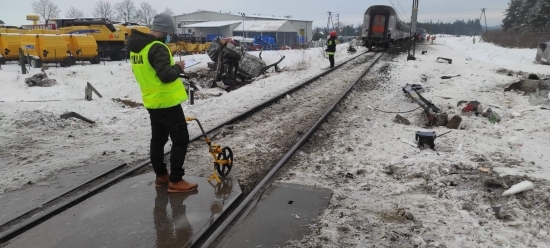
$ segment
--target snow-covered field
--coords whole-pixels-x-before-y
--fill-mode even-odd
[[[62,169],[88,165],[96,162],[109,161],[132,164],[147,158],[149,150],[150,128],[148,113],[142,107],[132,108],[112,100],[119,99],[142,103],[141,94],[132,74],[128,62],[103,62],[99,65],[78,65],[67,68],[50,67],[46,72],[49,78],[56,79],[59,84],[52,87],[28,87],[25,83],[25,78],[40,72],[40,69],[31,69],[30,74],[22,75],[19,67],[14,63],[3,65],[0,71],[0,192],[17,189],[29,182],[35,183]],[[183,104],[186,115],[197,117],[207,129],[212,127],[285,90],[318,73],[329,65],[322,48],[313,48],[308,50],[276,51],[263,52],[262,57],[269,64],[277,62],[283,54],[286,58],[280,65],[285,71],[281,73],[270,73],[269,77],[256,80],[251,84],[234,91],[227,93],[218,88],[206,89],[199,92],[224,93],[220,96],[196,100],[194,105]],[[181,58],[187,61],[191,60],[200,61],[199,65],[189,68],[187,72],[205,71],[209,59],[207,55],[194,55]],[[95,95],[92,101],[84,101],[84,87],[88,81],[104,96],[100,99]],[[96,122],[92,125],[73,118],[65,120],[58,117],[65,112],[76,112]],[[342,61],[353,56],[347,53],[347,44],[339,45],[336,61]],[[194,122],[190,127],[190,135],[195,136],[199,134]],[[256,56],[260,52],[253,52]]]
[[[292,160],[280,177],[283,181],[333,189],[334,193],[329,208],[323,212],[316,225],[311,227],[313,235],[288,244],[299,247],[550,247],[550,152],[550,111],[530,104],[529,97],[516,92],[504,92],[505,88],[519,79],[514,72],[509,77],[503,69],[548,75],[549,66],[534,64],[536,50],[506,49],[483,43],[473,44],[469,38],[438,37],[434,45],[420,45],[415,61],[406,61],[406,53],[379,63],[351,95]],[[425,130],[425,115],[419,110],[401,115],[409,119],[412,125],[397,124],[393,120],[396,115],[376,111],[369,107],[392,112],[404,112],[418,107],[400,89],[407,83],[419,83],[426,89],[424,96],[452,116],[461,113],[462,106],[458,108],[456,102],[478,100],[484,109],[491,108],[501,116],[501,122],[494,124],[482,116],[462,116],[462,128],[436,139],[436,150],[414,148],[415,131]],[[516,195],[501,196],[506,189],[524,180],[534,182],[534,189]],[[443,126],[431,129],[439,135],[451,131]],[[452,58],[453,64],[435,62],[437,57]],[[440,76],[462,76],[445,80]],[[422,50],[428,50],[428,55],[420,55]],[[421,80],[422,74],[427,77],[426,83]],[[488,169],[489,173],[481,172],[480,168]]]

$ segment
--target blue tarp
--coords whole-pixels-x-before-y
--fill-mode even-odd
[[[207,42],[210,42],[217,39],[218,37],[222,38],[222,36],[214,34],[208,34],[210,35],[206,35],[206,37],[205,37]]]

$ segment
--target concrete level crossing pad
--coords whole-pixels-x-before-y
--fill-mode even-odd
[[[227,234],[222,241],[218,244],[217,248],[244,248],[267,247],[284,247],[289,240],[294,240],[301,241],[304,235],[310,234],[310,224],[314,224],[316,219],[319,215],[328,205],[332,196],[332,191],[328,189],[310,187],[296,184],[279,183],[275,183],[265,191],[256,205],[252,205],[238,222]]]
[[[236,180],[228,179],[219,184],[209,183],[206,178],[192,177],[185,176],[185,179],[198,184],[198,191],[187,193],[167,193],[167,186],[159,187],[154,186],[155,174],[149,173],[126,179],[114,185],[20,235],[9,241],[5,247],[57,247],[61,248],[130,247],[136,248],[141,247],[190,247],[225,210],[236,200],[241,193],[241,189]]]
[[[31,185],[22,189],[0,194],[0,225],[4,225],[11,220],[34,209],[39,208],[44,204],[53,200],[60,196],[77,188],[82,183],[88,181],[93,180],[95,176],[107,173],[123,165],[113,162],[91,164],[86,166],[60,171],[53,177],[43,181],[35,182]]]

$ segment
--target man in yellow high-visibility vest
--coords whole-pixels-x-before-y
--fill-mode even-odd
[[[180,75],[185,67],[185,62],[175,62],[167,45],[172,34],[177,31],[172,17],[166,14],[158,14],[154,18],[150,33],[146,34],[134,29],[129,37],[130,60],[134,75],[142,93],[143,103],[150,115],[152,134],[150,146],[150,158],[156,177],[155,186],[160,187],[168,184],[168,192],[172,193],[193,191],[197,189],[197,184],[183,180],[184,172],[183,166],[189,141],[187,125],[181,103],[188,98]],[[172,142],[170,160],[170,174],[168,173],[167,166],[164,162],[164,147],[168,140],[169,136]]]

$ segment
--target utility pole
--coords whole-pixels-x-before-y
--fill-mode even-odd
[[[333,29],[334,27],[332,16],[333,13],[329,11],[328,14],[329,14],[327,24],[327,32],[326,36],[329,32],[330,34],[330,24],[332,24]]]
[[[486,16],[485,12],[486,8],[482,8],[481,11],[482,11],[479,19],[480,23],[481,26],[481,17],[484,17],[485,19],[486,33],[488,29],[487,27]],[[474,36],[478,34],[477,33],[478,25],[476,25],[476,30],[474,34]]]
[[[407,61],[410,60],[415,60],[416,39],[413,39],[413,42],[414,46],[412,49],[412,55],[411,52],[411,44],[410,37],[412,37],[412,34],[416,34],[417,24],[417,18],[418,12],[419,0],[413,0],[412,10],[411,21],[411,27],[409,39],[409,45]]]
[[[488,30],[486,18],[486,15],[485,10],[487,9],[483,8],[483,13],[485,21],[486,31],[487,33]]]
[[[241,14],[243,18],[243,23],[242,21],[243,29],[243,36],[242,34],[243,38],[243,42],[244,42],[245,34],[245,15],[246,17],[245,13],[241,13]]]
[[[339,18],[339,14],[336,14],[337,22],[337,36],[339,36],[340,32],[340,25]]]

